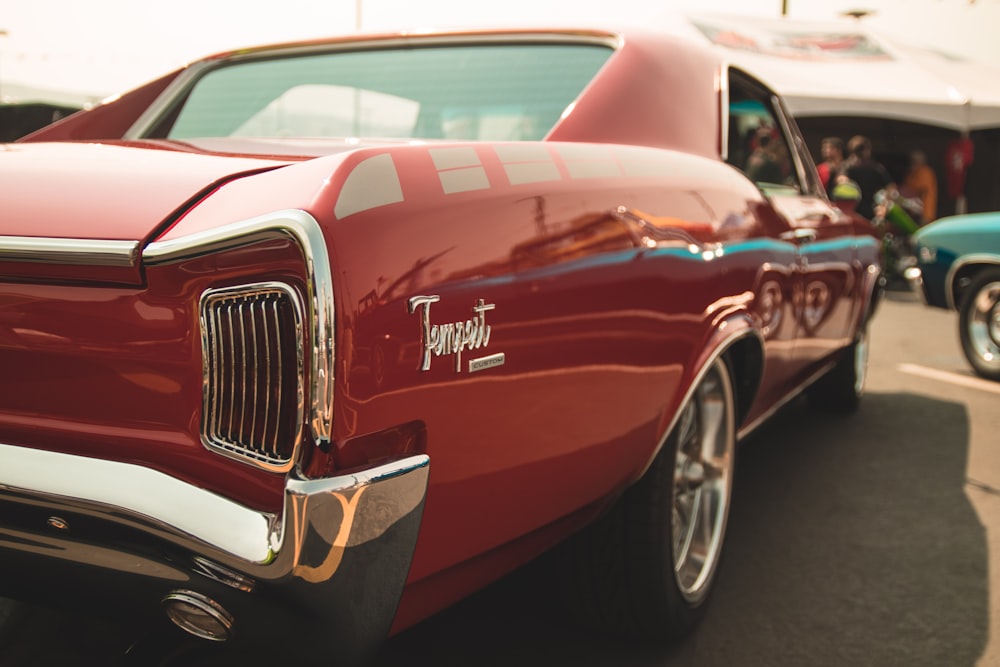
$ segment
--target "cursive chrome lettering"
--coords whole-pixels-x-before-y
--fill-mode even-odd
[[[486,322],[486,312],[495,309],[495,304],[488,304],[481,298],[473,308],[473,317],[467,320],[443,324],[432,324],[430,312],[432,304],[439,301],[440,297],[436,295],[410,297],[408,305],[410,314],[419,313],[421,327],[423,351],[419,370],[426,371],[430,369],[432,358],[436,356],[455,355],[455,372],[461,372],[461,358],[464,350],[475,350],[487,347],[490,341],[491,327]]]

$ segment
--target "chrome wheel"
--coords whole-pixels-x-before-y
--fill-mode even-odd
[[[991,270],[984,273],[968,288],[961,306],[960,334],[965,355],[975,371],[980,375],[995,380],[1000,380],[1000,271]]]
[[[672,525],[673,568],[679,591],[688,602],[699,603],[708,592],[721,552],[731,496],[735,449],[735,437],[732,388],[727,369],[717,361],[704,377],[682,413],[677,426],[678,438],[674,466]]]

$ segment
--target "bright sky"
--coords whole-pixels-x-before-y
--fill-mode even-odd
[[[651,24],[650,17],[689,12],[780,17],[783,0],[500,0],[325,0],[172,0],[162,3],[117,0],[0,0],[0,95],[9,96],[25,86],[82,93],[96,99],[137,86],[188,61],[213,52],[247,45],[354,32],[358,21],[357,8],[361,5],[360,26],[365,31],[478,25],[550,23],[626,25],[630,23]],[[995,35],[1000,22],[1000,0],[786,0],[790,19],[832,19],[844,11],[862,8],[876,12],[864,20],[865,26],[914,45],[932,47],[1000,66],[1000,42]]]

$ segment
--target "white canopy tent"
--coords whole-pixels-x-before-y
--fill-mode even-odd
[[[796,117],[809,145],[818,151],[821,137],[864,134],[872,138],[878,158],[898,177],[903,176],[912,149],[925,152],[939,180],[938,215],[1000,209],[1000,191],[996,187],[996,174],[1000,164],[1000,68],[961,59],[926,48],[904,45],[867,30],[860,21],[847,19],[813,22],[787,19],[707,15],[665,16],[660,25],[665,29],[713,43],[734,66],[742,67],[781,93],[790,112]]]
[[[100,96],[73,91],[25,85],[4,81],[0,90],[0,104],[26,104],[39,103],[65,107],[88,108],[102,101]]]
[[[745,17],[697,15],[685,17],[683,31],[704,38],[723,49],[733,65],[745,67],[781,93],[794,116],[861,116],[896,119],[966,132],[1000,126],[1000,69],[954,58],[931,50],[899,45],[865,30],[857,20],[815,22]]]

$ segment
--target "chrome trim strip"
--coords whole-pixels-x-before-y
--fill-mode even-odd
[[[719,147],[721,160],[728,163],[729,157],[729,130],[731,121],[730,112],[730,88],[729,84],[730,70],[733,65],[727,60],[723,60],[718,73],[719,80],[718,82],[720,122],[720,143]]]
[[[806,167],[803,161],[802,151],[805,147],[801,144],[802,138],[800,133],[792,130],[791,114],[786,109],[781,98],[777,94],[772,93],[770,99],[771,106],[780,123],[787,150],[795,167],[799,193],[805,195],[818,195],[807,186],[813,185],[807,175]]]
[[[139,243],[135,241],[52,238],[9,236],[0,236],[0,261],[52,264],[132,268],[137,265],[139,253]]]
[[[974,264],[979,263],[1000,265],[1000,256],[984,254],[975,254],[965,255],[957,259],[953,262],[946,275],[944,285],[946,302],[951,310],[957,310],[959,305],[954,302],[954,282],[955,276],[960,269],[970,264]]]
[[[149,266],[173,263],[245,246],[276,237],[291,237],[299,246],[306,262],[307,280],[307,317],[311,331],[311,408],[310,423],[315,444],[322,446],[329,442],[332,434],[334,360],[334,294],[330,262],[325,239],[317,221],[303,210],[285,210],[195,233],[175,239],[151,243],[143,250],[142,259]]]
[[[123,139],[128,140],[143,138],[165,115],[176,100],[182,99],[182,95],[200,76],[203,71],[212,67],[214,61],[200,61],[187,65],[166,87],[136,120],[133,124],[123,135]]]

